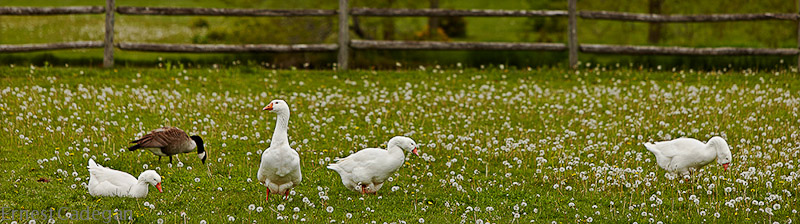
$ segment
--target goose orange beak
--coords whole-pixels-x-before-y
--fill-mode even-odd
[[[419,156],[418,152],[418,148],[415,147],[412,152],[414,154],[418,156]]]
[[[269,105],[263,108],[263,110],[269,110],[269,111],[273,110],[273,103],[270,103]]]
[[[724,171],[725,170],[727,170],[729,166],[730,163],[725,163],[727,164],[723,164]]]
[[[161,183],[158,183],[156,186],[156,187],[160,193],[163,192],[161,185]]]

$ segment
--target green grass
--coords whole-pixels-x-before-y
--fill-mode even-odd
[[[572,72],[552,69],[516,70],[491,69],[483,70],[440,69],[350,72],[269,70],[246,66],[185,69],[127,68],[116,70],[16,66],[0,68],[0,173],[0,206],[15,209],[132,209],[136,222],[193,223],[228,223],[228,217],[235,217],[234,223],[271,223],[281,216],[289,222],[327,223],[332,222],[358,223],[403,221],[416,224],[422,217],[426,223],[474,223],[478,220],[501,223],[556,222],[657,222],[786,222],[796,216],[798,160],[800,77],[794,72],[744,72],[642,71],[635,69],[594,67]],[[324,167],[333,159],[366,147],[379,147],[394,135],[410,136],[420,145],[421,157],[412,156],[378,195],[363,196],[345,189],[336,173]],[[293,108],[288,137],[301,157],[304,178],[288,201],[276,197],[264,202],[265,188],[255,181],[261,150],[268,148],[276,115],[258,110],[273,99],[285,99]],[[689,182],[668,179],[640,143],[686,136],[704,140],[719,134],[731,145],[734,157],[731,169],[725,172],[716,164],[709,165]],[[85,167],[90,156],[100,164],[137,175],[148,167],[163,175],[163,194],[151,187],[149,195],[143,199],[92,197],[83,186],[89,175]],[[207,168],[191,153],[179,157],[184,167],[159,161],[147,151],[127,152],[128,142],[150,130],[166,125],[175,126],[203,136],[209,156]],[[263,207],[261,212],[251,211],[248,206]],[[40,178],[52,180],[48,183],[37,182]],[[763,210],[776,207],[770,215]]]

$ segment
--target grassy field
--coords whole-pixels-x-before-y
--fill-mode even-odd
[[[604,222],[674,223],[791,222],[797,219],[800,140],[800,78],[795,72],[739,72],[649,71],[627,68],[588,67],[571,73],[562,70],[440,69],[433,67],[395,71],[354,71],[350,72],[270,70],[244,66],[217,69],[129,68],[118,70],[6,66],[0,69],[0,179],[0,208],[47,210],[117,209],[133,211],[134,222],[155,223],[271,223],[275,222],[340,223],[396,222],[403,223],[565,223]],[[421,145],[419,158],[413,155],[379,194],[365,196],[346,190],[335,172],[326,169],[325,164],[362,148],[381,146],[393,136],[406,135]],[[289,139],[302,158],[303,180],[287,201],[274,197],[265,203],[265,188],[255,181],[261,150],[268,148],[276,115],[259,110],[272,99],[284,99],[292,106]],[[735,157],[728,172],[712,163],[689,181],[667,176],[641,144],[645,142],[670,139],[685,136],[706,140],[713,136],[725,137]],[[156,169],[163,177],[163,194],[151,187],[149,195],[143,199],[91,197],[84,186],[89,175],[85,167],[90,157],[100,164],[137,175],[146,169]],[[148,152],[127,152],[127,143],[148,131],[165,125],[175,126],[204,137],[209,158],[205,166],[191,153],[170,165]]]

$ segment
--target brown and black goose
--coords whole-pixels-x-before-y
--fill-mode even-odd
[[[204,165],[207,157],[202,140],[199,136],[189,136],[183,131],[174,127],[163,127],[152,131],[139,139],[131,142],[137,144],[128,148],[131,152],[132,151],[142,148],[147,149],[155,155],[159,156],[159,162],[162,156],[168,156],[170,159],[170,163],[172,163],[172,156],[177,154],[193,152],[196,147],[197,154]]]

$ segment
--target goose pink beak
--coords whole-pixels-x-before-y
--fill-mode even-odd
[[[727,164],[723,164],[724,171],[725,170],[727,170],[729,166],[730,163],[725,163]]]
[[[160,193],[163,192],[161,185],[161,183],[157,183],[156,187]]]
[[[270,103],[269,105],[263,108],[263,110],[269,110],[269,111],[273,110],[273,103]]]
[[[418,148],[415,147],[412,152],[414,154],[418,156],[419,156],[418,152]]]

